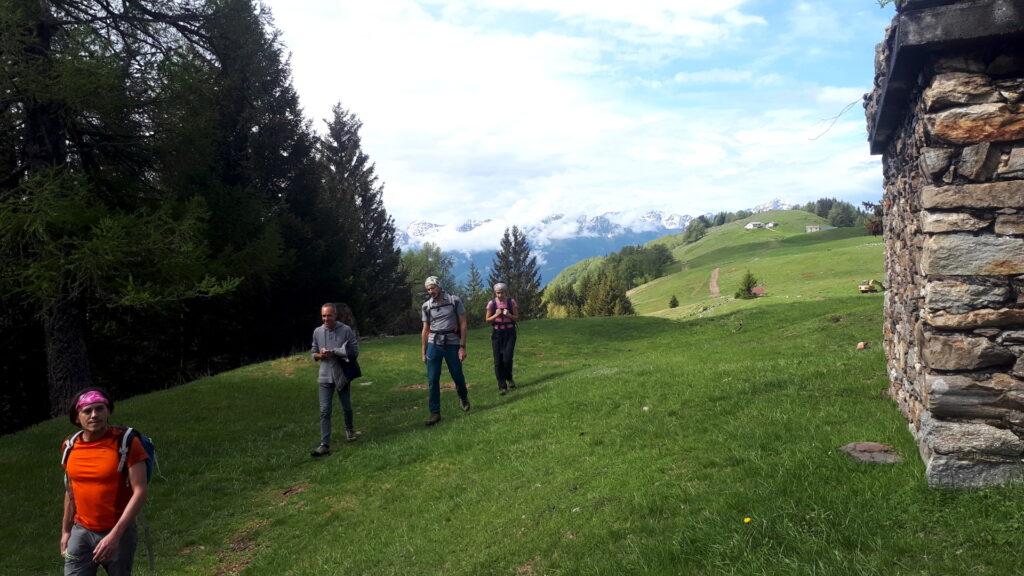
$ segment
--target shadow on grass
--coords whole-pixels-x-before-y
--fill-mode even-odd
[[[486,385],[477,385],[469,389],[469,397],[472,407],[467,417],[475,413],[483,413],[504,407],[546,392],[543,385],[578,371],[579,370],[559,370],[545,373],[536,378],[528,378],[517,380],[517,389],[503,396],[499,396],[496,383],[490,382]],[[408,404],[400,405],[388,402],[378,405],[383,408],[390,408],[390,418],[399,418],[398,423],[392,420],[387,429],[381,432],[374,432],[373,440],[386,441],[408,433],[414,433],[426,427],[424,421],[429,414],[426,407],[427,389],[414,391],[419,394],[412,410]],[[455,399],[454,390],[442,390],[442,402],[441,413],[444,420],[453,420],[464,416]],[[403,394],[409,391],[401,390]]]

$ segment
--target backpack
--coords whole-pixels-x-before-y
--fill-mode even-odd
[[[154,467],[157,465],[157,457],[153,440],[132,427],[123,428],[120,441],[119,452],[120,456],[117,471],[127,473],[126,466],[132,437],[138,437],[147,455],[146,466],[146,473],[147,483],[151,480]],[[62,467],[66,468],[68,459],[76,441],[85,431],[80,430],[68,438],[65,442],[61,462]],[[68,482],[66,473],[64,479],[66,486]]]
[[[513,310],[513,304],[515,304],[515,300],[509,296],[506,306],[511,313]],[[504,319],[499,322],[496,321],[495,323],[516,325],[516,322],[508,319]],[[495,312],[498,310],[498,306],[497,299],[495,298],[488,302],[488,306],[493,304]]]
[[[432,310],[437,310],[435,309],[451,306],[453,311],[457,311],[457,307],[455,303],[455,296],[446,293],[447,301],[448,302],[432,307],[428,301],[426,308],[427,323],[428,328],[432,321]],[[454,329],[449,331],[435,332],[435,334],[447,334],[452,333],[458,335],[460,334],[460,326],[456,317],[456,325]]]

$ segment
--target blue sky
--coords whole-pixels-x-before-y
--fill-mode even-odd
[[[307,115],[320,121],[338,100],[363,120],[363,144],[385,185],[385,204],[400,226],[415,220],[449,223],[490,218],[502,223],[526,223],[556,212],[571,214],[653,209],[689,214],[746,208],[777,197],[797,203],[829,195],[857,201],[881,197],[881,163],[868,152],[860,96],[872,87],[874,47],[892,16],[892,8],[880,8],[874,0],[725,0],[692,2],[685,0],[464,0],[300,1],[267,1],[291,58],[294,80]],[[828,119],[857,101],[830,129]]]

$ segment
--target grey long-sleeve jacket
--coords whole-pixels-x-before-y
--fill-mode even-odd
[[[340,383],[346,381],[343,370],[343,364],[355,359],[358,355],[358,342],[355,332],[346,324],[337,321],[334,330],[329,330],[323,325],[319,326],[313,331],[311,351],[311,355],[319,352],[322,347],[331,351],[334,356],[320,360],[318,383]]]

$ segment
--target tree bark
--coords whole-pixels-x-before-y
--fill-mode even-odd
[[[53,305],[43,312],[43,322],[46,344],[48,375],[48,384],[51,415],[56,416],[66,412],[69,407],[72,394],[84,388],[92,385],[92,380],[85,338],[85,306],[79,298],[68,298]]]

